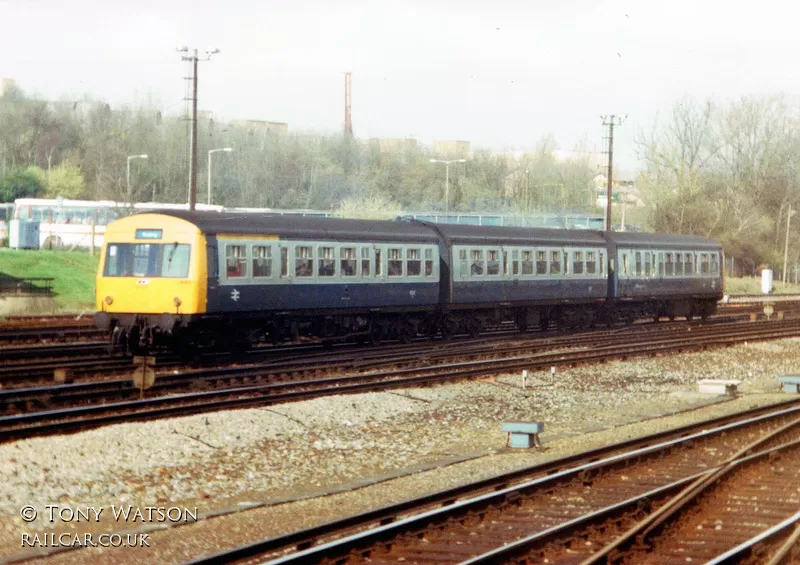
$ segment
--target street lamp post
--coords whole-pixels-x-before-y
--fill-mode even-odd
[[[210,206],[212,202],[211,198],[212,192],[212,161],[211,154],[217,152],[231,152],[233,148],[228,147],[224,148],[213,149],[208,151],[208,187],[207,202]]]
[[[790,222],[791,218],[795,213],[797,211],[792,210],[790,205],[787,216],[787,223],[785,243],[784,258],[784,266],[782,275],[782,279],[785,284],[787,281],[788,257],[789,232],[790,228]]]
[[[467,159],[448,160],[444,160],[430,159],[430,163],[441,163],[446,165],[445,193],[445,219],[449,214],[449,165],[452,163],[465,163]]]
[[[127,156],[127,171],[126,175],[127,191],[127,199],[129,203],[132,203],[132,198],[130,178],[130,164],[132,159],[147,159],[149,155],[145,154],[140,155]]]

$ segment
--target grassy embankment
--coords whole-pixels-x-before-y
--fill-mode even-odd
[[[15,277],[53,277],[53,291],[57,293],[56,302],[59,309],[66,311],[94,310],[94,293],[98,256],[92,256],[87,253],[59,251],[17,251],[6,249],[0,249],[0,271]],[[761,294],[761,279],[752,277],[738,278],[727,277],[726,282],[726,293],[730,295],[741,294]],[[800,285],[789,285],[774,281],[775,294],[800,293]]]
[[[94,311],[94,298],[95,280],[99,257],[98,255],[92,256],[87,253],[43,250],[33,251],[0,249],[0,272],[19,278],[32,277],[53,277],[52,289],[56,294],[56,306],[63,311]]]

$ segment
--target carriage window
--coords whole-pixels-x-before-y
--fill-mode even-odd
[[[550,274],[560,274],[561,269],[560,260],[560,251],[552,251],[551,253],[550,270]]]
[[[635,270],[634,274],[638,276],[642,275],[643,274],[642,263],[642,259],[641,252],[636,252],[635,255]]]
[[[228,244],[226,247],[226,273],[228,278],[247,277],[247,270],[246,247],[243,245],[232,245]]]
[[[433,249],[425,249],[425,276],[433,276]]]
[[[375,249],[375,276],[382,276],[383,272],[382,265],[382,258],[380,249]]]
[[[650,276],[651,274],[651,253],[649,252],[645,252],[644,257],[644,275],[646,276]]]
[[[658,266],[658,270],[657,272],[658,276],[662,276],[663,278],[665,271],[664,254],[663,252],[659,252],[657,256]]]
[[[683,275],[683,268],[682,253],[675,253],[674,274],[677,275]]]
[[[547,266],[546,251],[537,251],[536,272],[537,275],[545,275],[548,273]]]
[[[592,275],[596,273],[596,253],[589,250],[586,254],[586,273]]]
[[[334,247],[319,247],[319,276],[330,277],[335,275],[335,264]]]
[[[500,271],[499,254],[497,250],[489,250],[487,253],[487,275],[499,275]]]
[[[686,266],[684,270],[686,275],[690,275],[694,274],[694,270],[693,255],[692,253],[686,253],[684,257],[685,261],[684,265]]]
[[[566,275],[570,274],[570,265],[569,256],[568,252],[564,252],[563,255],[564,274]]]
[[[707,253],[703,253],[702,255],[701,253],[701,275],[705,275],[709,274],[709,257]]]
[[[252,264],[253,266],[253,277],[271,277],[272,266],[271,247],[267,246],[253,246],[252,250],[253,254]]]
[[[347,247],[345,248],[340,248],[340,273],[342,277],[351,277],[357,275],[357,271],[356,248]]]
[[[575,251],[573,254],[573,273],[578,275],[583,274],[583,252],[579,251]]]
[[[533,262],[532,258],[533,256],[533,252],[529,250],[522,251],[522,262],[521,267],[522,271],[522,275],[533,275]]]
[[[629,254],[625,253],[622,256],[622,270],[621,274],[623,275],[627,275],[628,273],[628,255]]]
[[[406,271],[408,276],[419,276],[421,273],[421,263],[420,258],[419,249],[406,249]]]
[[[467,278],[467,273],[468,265],[467,250],[462,248],[459,252],[460,274],[461,278]]]
[[[520,271],[519,260],[519,250],[512,250],[512,275],[519,275]]]
[[[388,276],[395,277],[403,276],[403,271],[402,250],[399,248],[390,248],[387,255],[388,261]]]
[[[280,247],[281,265],[281,277],[288,277],[288,247]]]
[[[719,272],[719,267],[718,256],[715,252],[710,255],[711,261],[711,273],[715,275],[720,273]]]
[[[314,262],[313,257],[313,248],[309,246],[297,246],[295,249],[296,253],[295,264],[295,276],[300,277],[309,277],[313,275],[313,266]]]
[[[484,271],[483,264],[483,254],[482,250],[471,250],[472,262],[470,270],[471,275],[483,275]]]
[[[367,247],[361,247],[361,264],[362,270],[361,272],[362,276],[367,277],[371,275],[370,256],[371,249]]]
[[[665,268],[666,266],[665,275],[668,276],[672,276],[674,271],[673,266],[673,253],[665,253]]]

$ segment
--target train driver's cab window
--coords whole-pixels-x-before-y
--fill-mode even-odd
[[[253,277],[272,277],[272,266],[271,247],[254,245],[252,249],[253,259],[252,257],[253,273]]]
[[[421,273],[421,269],[420,250],[415,248],[411,248],[406,250],[406,272],[408,276],[419,276]]]
[[[295,246],[295,277],[309,277],[313,276],[314,261],[313,256],[313,248],[309,246]]]
[[[550,274],[560,274],[561,270],[560,257],[560,251],[551,251],[550,270]]]
[[[511,274],[515,276],[520,274],[520,263],[519,265],[520,251],[518,250],[512,250],[512,257],[511,266],[512,272]],[[529,264],[530,262],[530,256],[529,258]]]
[[[425,277],[433,276],[434,269],[433,256],[433,249],[427,248],[429,249],[425,249]]]
[[[351,247],[340,248],[340,272],[342,277],[352,277],[357,275],[357,268],[356,249]]]
[[[483,256],[483,250],[471,250],[471,261],[470,274],[474,276],[475,275],[484,275]]]
[[[319,277],[332,277],[335,273],[335,266],[334,247],[319,247]]]
[[[228,244],[226,247],[226,273],[228,278],[247,277],[247,270],[246,247],[243,245],[234,245]]]
[[[586,274],[592,275],[596,274],[596,252],[590,251],[586,251]]]
[[[672,276],[674,272],[673,264],[673,253],[665,253],[665,268],[666,266],[665,275],[668,276]]]
[[[546,251],[537,251],[536,272],[537,275],[546,275],[548,271],[547,266]]]
[[[711,270],[711,274],[715,275],[719,274],[719,267],[718,256],[715,252],[710,255]]]
[[[402,250],[399,248],[389,248],[388,251],[387,261],[388,267],[388,276],[393,277],[399,277],[403,276],[403,269]]]
[[[522,250],[521,269],[521,275],[533,275],[533,251],[529,250]]]
[[[573,254],[573,273],[577,275],[583,274],[584,269],[583,256],[583,252],[579,251],[575,251]]]
[[[496,250],[487,250],[487,275],[500,275],[500,269],[499,252]]]

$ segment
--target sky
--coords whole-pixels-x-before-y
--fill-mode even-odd
[[[624,124],[615,130],[615,167],[637,168],[635,139],[668,116],[673,105],[681,99],[732,101],[742,97],[783,93],[794,100],[800,92],[800,33],[796,32],[800,5],[793,2],[717,0],[518,1],[277,0],[142,0],[124,3],[113,0],[0,0],[0,77],[13,78],[25,93],[53,100],[89,97],[118,105],[156,104],[166,114],[180,114],[185,108],[187,66],[175,47],[221,51],[200,65],[198,75],[199,109],[212,111],[218,120],[253,119],[288,123],[290,131],[341,132],[344,124],[344,72],[352,72],[352,122],[356,137],[415,138],[426,145],[436,140],[468,140],[475,149],[529,151],[550,134],[562,150],[605,151],[607,132],[600,115],[627,114]]]

